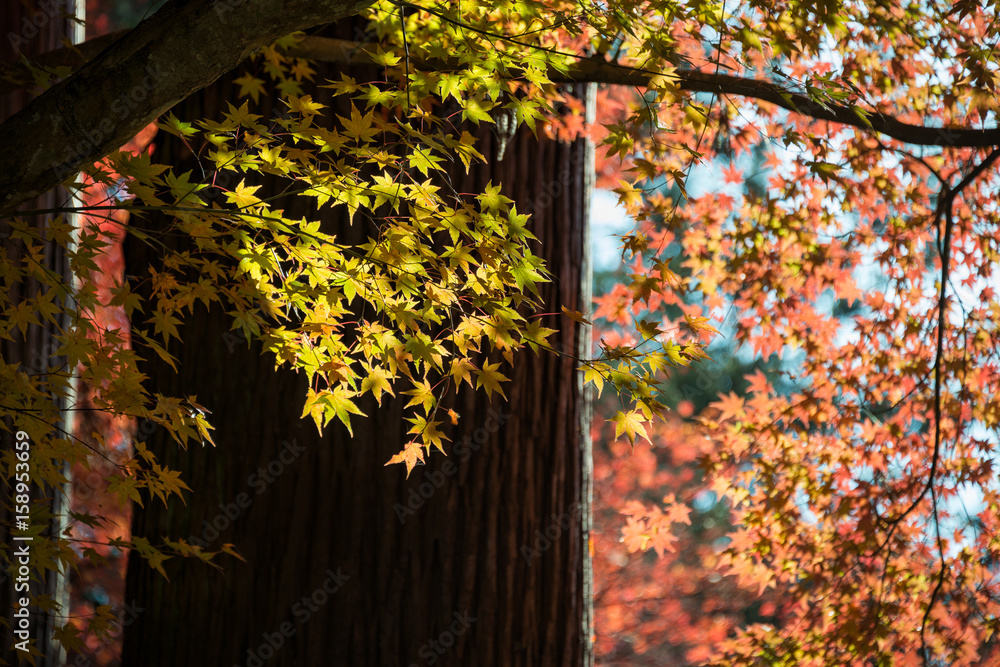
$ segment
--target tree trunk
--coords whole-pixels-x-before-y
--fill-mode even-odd
[[[82,32],[72,20],[77,10],[74,0],[59,0],[52,2],[0,2],[0,62],[14,62],[21,56],[29,57],[58,48],[66,41],[81,42]],[[56,327],[48,323],[29,326],[23,335],[16,329],[12,332],[13,340],[0,340],[0,361],[18,367],[18,371],[41,381],[52,366],[64,372],[65,359],[57,356]],[[11,554],[27,546],[30,553],[36,545],[16,539],[10,530],[16,518],[11,505],[13,490],[12,480],[4,480],[4,498],[0,506],[0,541],[3,545],[3,555],[0,559],[0,606],[12,631],[18,627],[14,617],[16,602],[27,593],[18,588],[18,558],[13,559],[14,569],[10,570]],[[53,623],[63,623],[61,619],[31,608],[28,631],[33,646],[44,656],[37,664],[61,664],[62,653],[61,646],[51,641],[49,629]],[[63,510],[63,489],[34,487],[31,494],[33,504],[42,503],[53,516],[47,535],[58,535],[64,526],[60,515]],[[64,577],[50,571],[44,582],[31,581],[30,588],[31,595],[47,595],[68,609]],[[26,105],[33,96],[27,91],[13,91],[0,96],[0,124]],[[70,281],[69,266],[62,249],[51,241],[45,248],[45,267]],[[65,204],[68,196],[64,189],[58,188],[20,205],[19,210],[54,208]],[[14,639],[0,645],[0,664],[18,664],[27,655],[16,650],[13,644],[21,638],[5,628],[1,635]],[[8,294],[13,305],[35,296],[42,286],[32,279],[15,285]],[[24,245],[19,241],[11,241],[7,221],[0,221],[0,236],[5,254],[13,260],[24,255]],[[5,452],[14,449],[15,436],[14,432],[3,432],[0,447]],[[65,405],[59,404],[62,420],[52,426],[66,431],[71,428]],[[33,222],[37,229],[44,229],[51,215],[21,216]],[[16,410],[19,406],[7,406]]]
[[[404,466],[383,466],[407,438],[399,399],[361,406],[369,418],[354,420],[354,437],[332,424],[320,438],[311,420],[300,419],[305,389],[303,378],[285,370],[274,372],[272,359],[229,332],[230,321],[218,310],[202,312],[182,329],[178,374],[156,362],[147,368],[154,390],[171,395],[195,395],[211,412],[217,449],[195,447],[183,452],[153,435],[153,448],[194,490],[186,505],[149,503],[135,514],[133,533],[159,543],[162,536],[193,538],[214,547],[232,542],[247,562],[226,559],[223,572],[193,561],[167,560],[168,582],[134,555],[130,560],[126,595],[141,612],[125,632],[124,665],[198,665],[520,665],[590,665],[589,561],[586,528],[589,524],[589,444],[582,424],[584,404],[574,358],[526,352],[518,357],[507,392],[510,401],[490,403],[482,393],[462,392],[453,400],[462,421],[453,429],[450,456],[433,455],[406,480]],[[534,139],[525,129],[507,149],[505,159],[451,175],[459,192],[478,192],[490,179],[534,217],[531,228],[555,280],[541,289],[546,311],[587,310],[586,225],[591,149],[583,139],[570,144]],[[230,75],[173,110],[181,118],[213,117],[235,92]],[[573,323],[552,320],[560,347],[577,357],[586,333]],[[129,273],[140,276],[158,257],[136,244],[127,245]],[[169,164],[189,156],[177,140],[161,134],[158,159]],[[485,129],[485,155],[497,154]],[[343,221],[345,238],[358,234]]]

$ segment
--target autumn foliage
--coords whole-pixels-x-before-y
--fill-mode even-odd
[[[189,142],[204,169],[180,174],[143,153],[116,152],[88,171],[89,182],[122,189],[115,206],[133,217],[127,232],[154,246],[163,232],[188,236],[197,250],[171,255],[141,276],[154,298],[140,304],[126,280],[81,288],[59,351],[94,389],[91,406],[167,428],[181,446],[211,442],[210,419],[192,397],[156,396],[135,372],[134,354],[108,337],[113,327],[84,315],[121,306],[148,350],[171,364],[170,341],[198,303],[224,306],[236,331],[261,340],[271,356],[310,379],[302,410],[320,428],[361,418],[359,397],[405,394],[412,437],[389,462],[411,468],[448,450],[440,399],[461,384],[502,396],[513,354],[551,351],[536,315],[535,284],[551,278],[531,250],[531,220],[493,184],[477,194],[451,191],[441,165],[488,159],[460,123],[505,123],[566,138],[587,132],[599,145],[598,185],[613,188],[636,228],[622,237],[622,270],[596,300],[594,314],[566,311],[567,317],[595,320],[595,354],[579,367],[599,398],[595,426],[597,652],[608,664],[808,665],[987,665],[996,660],[1000,606],[1000,495],[994,466],[1000,422],[996,274],[999,253],[996,7],[978,3],[700,2],[501,2],[450,6],[378,2],[367,12],[372,24],[366,58],[384,68],[385,79],[315,81],[309,63],[295,55],[305,36],[288,37],[255,56],[258,69],[240,80],[239,98],[221,119],[162,118],[159,128]],[[353,245],[326,233],[315,218],[286,215],[287,201],[259,198],[254,173],[286,178],[289,196],[309,200],[316,211],[339,206],[369,225],[368,237]],[[183,484],[141,447],[112,483],[122,500],[179,495]],[[30,265],[44,239],[16,219],[10,225],[27,250],[2,261],[7,284],[38,278],[61,294],[70,288]],[[65,379],[30,379],[5,366],[2,377],[19,406],[41,405],[65,389]],[[47,238],[68,245],[77,275],[87,275],[106,243],[91,229],[72,246],[70,224],[58,218]],[[6,337],[59,309],[44,294],[22,303],[1,302]],[[3,415],[49,446],[49,457],[81,462],[87,454],[6,406]],[[155,565],[170,557],[213,558],[196,546],[168,540],[163,545],[131,544]],[[595,126],[560,82],[603,81]],[[696,380],[710,359],[739,359],[738,390]],[[350,115],[330,115],[308,92],[318,84],[351,101]],[[170,231],[142,226],[143,210],[170,211],[176,216]],[[273,87],[281,92],[280,114],[258,113],[259,97]],[[218,199],[207,196],[222,172],[237,177]]]
[[[650,106],[633,99],[634,135],[610,135],[632,175],[617,190],[639,229],[624,238],[626,270],[635,277],[600,297],[597,312],[616,341],[637,343],[629,325],[653,311],[660,332],[684,331],[693,318],[727,319],[728,350],[772,366],[749,374],[747,392],[723,394],[696,417],[698,449],[697,487],[687,491],[662,470],[633,477],[646,496],[626,505],[622,536],[625,549],[678,549],[671,559],[692,558],[688,509],[707,493],[720,501],[733,528],[726,538],[701,549],[703,567],[766,599],[769,590],[780,594],[765,619],[711,642],[711,664],[993,664],[997,618],[996,351],[996,150],[915,147],[878,135],[723,96],[688,105],[655,106],[660,131],[642,136]],[[993,75],[983,60],[954,60],[953,53],[974,54],[992,27],[983,9],[962,5],[940,15],[877,6],[841,7],[822,18],[837,41],[836,50],[807,34],[795,7],[746,10],[781,31],[759,50],[746,48],[757,29],[724,31],[708,56],[682,24],[675,24],[676,43],[695,65],[764,77],[776,60],[784,73],[816,93],[820,106],[848,98],[916,125],[963,126],[994,120]],[[682,451],[676,425],[651,436],[654,450]],[[655,643],[655,621],[640,621],[631,628],[637,650]],[[675,289],[650,292],[642,280],[669,275]],[[948,130],[928,129],[927,143],[938,141]],[[606,628],[617,634],[624,627],[611,617]],[[638,496],[634,490],[614,496],[616,502]],[[689,628],[685,641],[703,635]]]

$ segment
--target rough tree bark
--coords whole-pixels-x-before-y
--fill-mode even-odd
[[[273,362],[229,333],[229,321],[217,311],[201,315],[184,328],[178,375],[156,362],[148,368],[155,390],[176,395],[194,394],[211,411],[218,448],[180,450],[162,442],[154,443],[160,457],[179,470],[195,491],[186,506],[150,504],[136,515],[132,530],[157,542],[162,535],[200,539],[214,547],[231,541],[248,562],[228,561],[222,573],[195,562],[167,561],[168,583],[139,559],[131,559],[126,593],[143,612],[126,630],[123,664],[150,667],[186,664],[237,665],[290,665],[406,665],[417,664],[577,666],[590,664],[589,568],[585,529],[589,520],[589,448],[581,426],[583,402],[573,359],[521,354],[507,391],[510,401],[489,403],[481,392],[462,392],[453,405],[463,417],[451,434],[453,443],[467,443],[448,457],[434,456],[406,480],[403,466],[383,466],[406,438],[399,400],[362,406],[369,418],[355,420],[353,439],[339,426],[318,437],[312,421],[299,419],[305,387],[302,377],[273,370]],[[452,177],[459,192],[478,192],[488,180],[504,183],[504,193],[534,215],[532,229],[555,280],[541,290],[548,310],[587,309],[586,218],[590,149],[582,139],[571,144],[535,139],[521,131],[503,159]],[[215,115],[236,88],[225,79],[191,98],[173,112],[191,118]],[[143,247],[129,246],[130,273],[139,275],[158,257]],[[169,163],[190,158],[179,143],[164,135],[157,157]],[[559,345],[575,354],[585,333],[561,320]],[[361,232],[338,219],[346,239]],[[486,155],[496,155],[486,135]]]
[[[4,26],[0,43],[0,62],[12,62],[22,55],[30,57],[58,48],[67,40],[78,41],[83,35],[72,21],[76,8],[73,0],[45,3],[43,10],[37,3],[0,2],[0,26]],[[12,332],[13,340],[0,340],[0,359],[4,363],[18,366],[19,372],[34,376],[43,375],[53,368],[65,373],[65,359],[56,355],[56,327],[44,321],[42,325],[30,325],[23,335],[16,329]],[[0,563],[0,605],[7,623],[14,622],[15,601],[26,594],[15,589],[17,576],[11,576],[11,552],[27,543],[13,540],[10,529],[14,522],[9,501],[13,480],[4,480],[5,501],[0,508],[0,543],[3,547]],[[62,654],[61,647],[51,641],[47,626],[62,621],[32,608],[28,634],[43,657],[41,664],[58,664]],[[0,95],[0,124],[28,104],[31,97],[30,90],[19,90]],[[19,209],[49,209],[65,205],[68,195],[61,187],[26,201]],[[31,592],[36,595],[45,594],[65,605],[63,578],[52,573],[42,582],[31,582]],[[70,281],[68,262],[62,250],[55,242],[46,244],[45,267]],[[45,503],[54,514],[60,513],[63,499],[59,489],[34,487],[31,495],[34,503]],[[24,254],[23,242],[10,240],[9,226],[0,218],[0,238],[4,252],[12,259]],[[8,295],[12,303],[18,303],[36,294],[42,287],[33,280],[17,285]],[[0,649],[0,664],[17,664],[26,655],[15,650],[12,641],[4,641]],[[13,451],[14,432],[4,432],[0,449]],[[25,216],[39,229],[45,228],[50,215]],[[64,419],[53,427],[67,431],[70,427],[68,416],[63,412]],[[57,519],[50,528],[49,534],[59,533],[61,526]],[[4,638],[19,639],[5,627],[0,633]]]

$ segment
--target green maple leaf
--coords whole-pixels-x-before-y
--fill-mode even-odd
[[[493,119],[488,112],[495,105],[478,96],[477,96],[466,100],[462,104],[462,120],[470,120],[477,125],[482,121],[493,123]]]
[[[441,158],[432,155],[430,151],[425,149],[416,149],[407,158],[410,167],[414,167],[420,171],[424,176],[428,176],[430,170],[443,171],[442,167],[440,166]]]
[[[512,275],[519,290],[526,289],[537,295],[538,291],[535,283],[544,281],[544,278],[536,269],[542,265],[542,261],[538,258],[531,255],[526,250],[524,261],[518,264],[510,269]]]
[[[512,203],[512,200],[500,194],[501,186],[498,185],[494,186],[491,180],[483,189],[483,193],[476,196],[483,209],[489,211],[497,211],[504,205]]]
[[[157,127],[169,133],[182,138],[190,137],[198,133],[196,128],[190,123],[180,121],[171,111],[165,119],[157,123]]]
[[[353,432],[350,420],[350,414],[366,416],[351,399],[356,394],[342,385],[338,385],[330,390],[317,391],[309,389],[302,416],[311,415],[316,423],[319,430],[335,418],[339,419],[347,428],[349,432],[353,437]]]

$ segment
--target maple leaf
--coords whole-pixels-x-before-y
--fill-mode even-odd
[[[742,172],[735,164],[731,163],[728,167],[723,167],[723,182],[727,184],[736,184],[738,185],[743,183],[743,176]]]
[[[355,394],[341,385],[336,385],[331,392],[326,393],[326,405],[327,403],[326,418],[328,423],[334,414],[347,428],[349,433],[353,436],[353,431],[351,427],[350,414],[365,416],[363,412],[349,399]]]
[[[52,639],[58,642],[67,648],[80,652],[85,651],[85,645],[81,636],[82,630],[71,622],[61,625],[56,625],[52,630]]]
[[[604,385],[604,376],[609,370],[605,364],[597,363],[592,363],[580,368],[584,371],[584,382],[592,382],[596,388],[598,397],[602,393]]]
[[[309,390],[301,417],[312,415],[318,430],[322,431],[322,427],[329,423],[334,417],[340,420],[347,428],[349,433],[353,435],[350,419],[351,414],[366,416],[351,399],[355,393],[341,385],[335,385],[332,389],[321,391]]]
[[[235,130],[239,125],[257,130],[265,130],[257,122],[262,116],[250,113],[248,106],[248,102],[244,101],[242,105],[238,108],[227,102],[229,108],[224,114],[226,120],[224,127],[230,130]]]
[[[443,170],[440,164],[443,159],[432,154],[428,151],[419,149],[414,151],[407,157],[409,166],[418,169],[424,176],[428,175],[430,170],[441,171]]]
[[[619,204],[624,207],[626,211],[632,212],[638,209],[642,204],[642,190],[629,183],[622,181],[620,186],[613,191],[619,195]]]
[[[622,529],[622,540],[629,552],[633,552],[642,551],[646,549],[651,539],[647,532],[647,527],[644,520],[633,517],[629,517],[626,524]]]
[[[744,399],[733,392],[729,392],[717,401],[711,404],[714,407],[718,408],[720,414],[718,418],[721,421],[731,418],[738,421],[744,417]]]
[[[543,281],[544,277],[537,271],[541,263],[537,258],[528,256],[527,260],[510,268],[511,274],[514,277],[517,288],[523,290],[526,288],[533,293],[538,294],[538,290],[535,283]]]
[[[392,67],[396,65],[401,61],[401,57],[389,52],[384,51],[381,45],[377,45],[374,52],[366,51],[369,58],[373,63],[386,67]]]
[[[658,326],[656,322],[640,320],[635,323],[636,330],[646,339],[652,339],[664,333]]]
[[[501,187],[498,185],[494,186],[492,182],[488,182],[483,189],[483,193],[476,196],[484,210],[489,211],[496,211],[508,204],[512,203],[512,200],[500,194]]]
[[[391,375],[383,368],[379,366],[373,367],[366,367],[366,374],[362,379],[360,393],[370,392],[374,395],[379,406],[381,406],[381,400],[383,392],[394,395],[391,385]]]
[[[489,397],[495,391],[506,399],[506,397],[500,383],[510,380],[497,370],[501,364],[497,363],[493,364],[488,363],[484,363],[482,369],[476,372],[477,377],[476,388],[484,388]]]
[[[457,357],[452,361],[450,373],[456,385],[460,385],[464,381],[468,383],[471,388],[472,384],[471,373],[477,370],[475,366],[465,357]]]
[[[618,411],[614,417],[610,420],[615,424],[615,438],[619,438],[623,433],[627,435],[630,443],[634,444],[636,435],[640,436],[648,442],[649,438],[644,424],[647,421],[636,409],[628,412]]]
[[[254,76],[249,73],[244,74],[244,75],[233,80],[233,83],[240,86],[238,93],[239,97],[245,97],[249,95],[255,103],[259,101],[260,95],[266,93],[266,84],[264,80]]]
[[[191,123],[181,121],[171,112],[167,114],[166,118],[157,123],[158,128],[180,137],[188,137],[197,134],[197,131]]]
[[[669,505],[667,512],[667,516],[670,522],[681,523],[691,525],[690,513],[691,511],[690,507],[683,503],[674,503]]]
[[[653,548],[656,552],[658,556],[663,557],[666,553],[675,551],[675,544],[678,538],[668,530],[658,527],[649,537],[647,548]]]
[[[169,580],[163,567],[162,563],[169,559],[169,555],[164,554],[158,549],[152,546],[148,539],[140,536],[132,536],[131,540],[133,548],[147,560],[152,568],[160,573],[164,578]]]
[[[407,338],[404,348],[411,354],[414,359],[424,361],[430,366],[437,368],[443,368],[443,356],[447,353],[439,342],[437,342],[421,332]]]
[[[481,120],[492,124],[493,119],[487,111],[494,106],[479,96],[473,96],[473,97],[461,99],[460,103],[462,107],[462,120],[471,120],[474,124],[478,125]]]
[[[556,330],[544,327],[540,319],[537,319],[528,323],[522,334],[522,341],[527,342],[533,351],[537,353],[540,347],[549,347],[548,338],[553,334],[557,333]]]
[[[440,452],[444,454],[443,442],[449,440],[438,428],[442,422],[429,420],[419,415],[408,420],[413,424],[408,433],[419,435],[425,448],[429,450],[431,446],[437,447]]]
[[[701,332],[705,332],[713,334],[719,334],[718,330],[708,323],[711,318],[698,316],[693,316],[689,314],[685,314],[685,323],[689,327],[693,333],[698,334]]]
[[[581,312],[574,310],[569,310],[566,306],[562,306],[561,310],[564,315],[568,317],[581,324],[592,325],[593,323],[584,316]]]
[[[418,463],[422,465],[425,463],[424,454],[424,450],[420,443],[416,441],[411,441],[406,444],[402,451],[391,457],[385,466],[398,463],[405,463],[408,478],[413,469]]]
[[[249,186],[245,185],[245,180],[241,180],[233,191],[226,193],[226,198],[229,203],[233,203],[240,209],[248,208],[262,202],[254,194],[262,186]]]
[[[286,96],[285,101],[291,111],[305,115],[314,115],[323,110],[326,106],[312,100],[311,94],[299,97],[293,96]]]
[[[837,283],[837,296],[842,299],[850,305],[859,300],[862,295],[862,291],[858,287],[855,281],[849,276],[843,276]]]
[[[419,382],[413,381],[413,389],[401,393],[414,397],[407,403],[407,407],[418,405],[422,405],[425,414],[429,414],[433,408],[437,403],[437,397],[433,394],[433,389],[428,380],[425,378]]]
[[[348,137],[355,139],[359,143],[371,141],[378,134],[380,130],[373,126],[374,120],[374,111],[370,111],[366,114],[362,115],[352,102],[351,109],[351,115],[350,120],[338,115],[337,117],[343,125],[344,129],[344,134]]]

